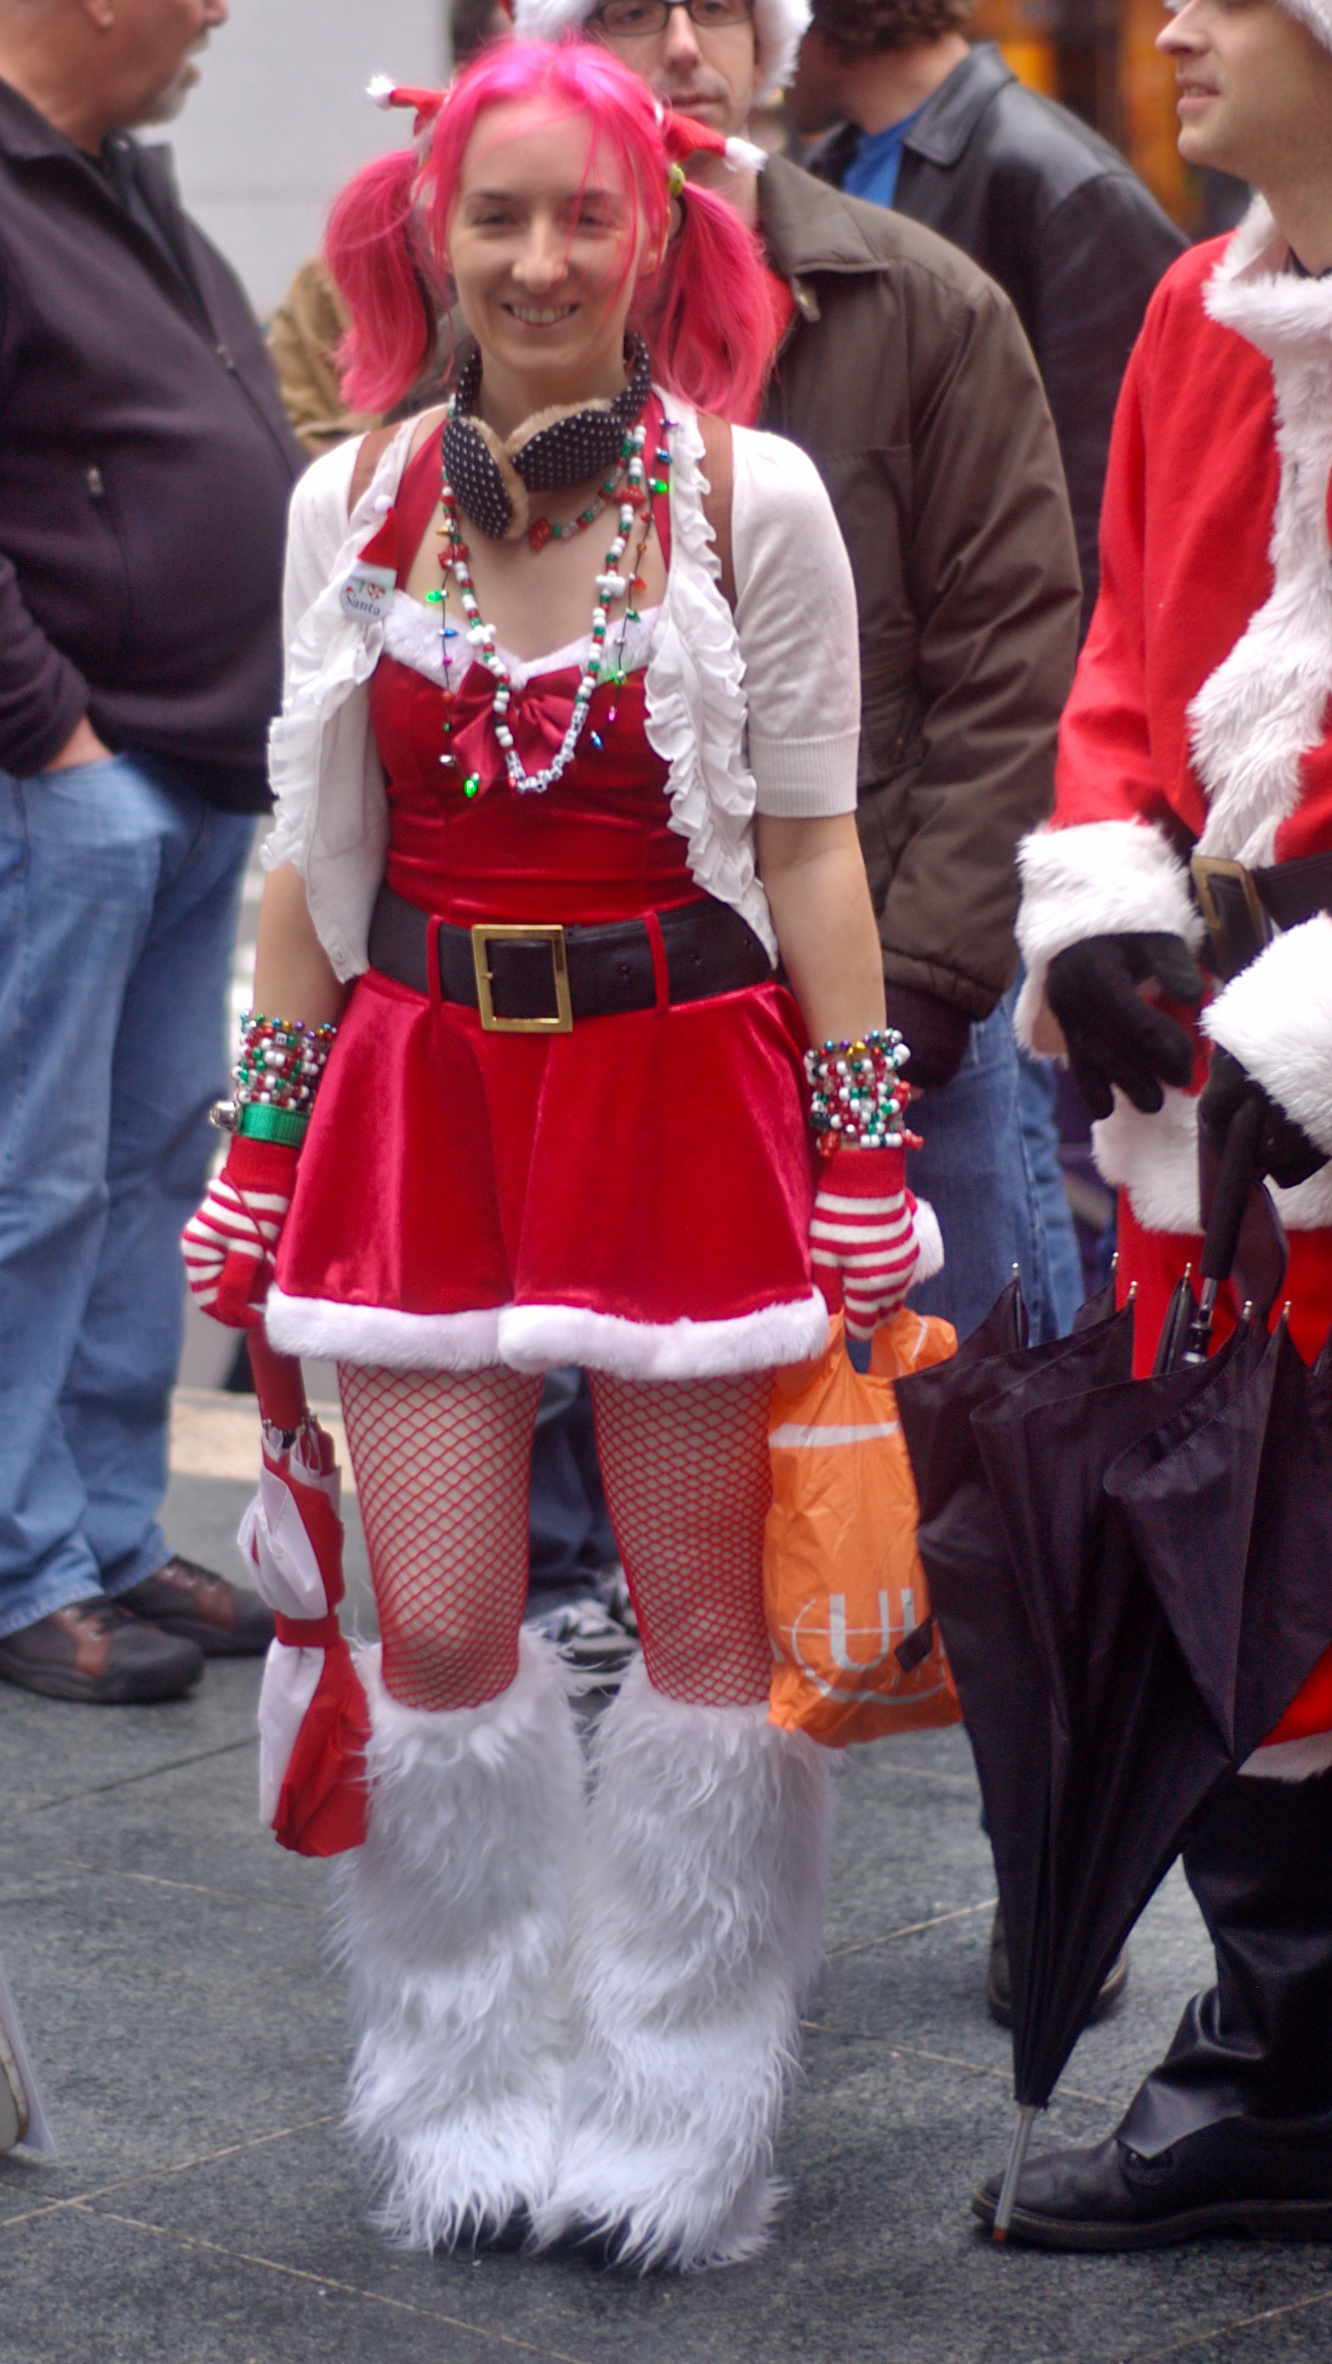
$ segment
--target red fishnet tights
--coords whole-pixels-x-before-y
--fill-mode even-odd
[[[710,1706],[743,1704],[767,1698],[773,1665],[763,1609],[763,1533],[772,1493],[767,1435],[771,1372],[648,1385],[590,1373],[599,1456],[609,1511],[639,1621],[647,1672],[655,1688],[679,1699]]]
[[[518,1634],[527,1595],[530,1460],[541,1379],[500,1368],[464,1374],[410,1373],[342,1363],[337,1374],[380,1621],[385,1687],[404,1705],[431,1710],[475,1706],[505,1690],[517,1675]]]
[[[405,1705],[434,1710],[478,1705],[506,1688],[516,1675],[518,1632],[527,1595],[530,1458],[541,1381],[501,1368],[468,1374],[406,1373],[346,1364],[338,1366],[342,1403],[379,1612],[385,1688]],[[636,1608],[649,1677],[657,1689],[703,1706],[743,1704],[767,1697],[772,1661],[763,1612],[763,1529],[771,1492],[767,1439],[771,1375],[763,1372],[711,1380],[643,1384],[590,1374],[607,1503]]]

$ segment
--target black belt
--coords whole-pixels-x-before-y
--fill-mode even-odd
[[[1194,889],[1208,929],[1215,969],[1226,980],[1250,964],[1271,938],[1273,926],[1284,931],[1301,924],[1322,911],[1332,910],[1332,854],[1318,854],[1271,866],[1252,869],[1233,861],[1194,855],[1191,864]]]
[[[626,1013],[708,998],[772,980],[774,972],[766,950],[746,921],[733,908],[710,897],[653,916],[595,925],[489,923],[467,928],[436,920],[385,885],[379,891],[370,926],[369,957],[372,967],[418,993],[430,993],[429,937],[435,933],[439,993],[444,1000],[478,1010],[486,1031],[568,1032],[575,1020]]]

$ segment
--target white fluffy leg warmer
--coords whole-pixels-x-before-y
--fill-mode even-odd
[[[762,1706],[722,1709],[683,1704],[651,1690],[640,1663],[604,1717],[598,1736],[596,1786],[574,1940],[574,1983],[579,2045],[555,2190],[534,2221],[539,2244],[593,2230],[607,2235],[618,2263],[686,2270],[741,2261],[760,2248],[779,2197],[770,2169],[784,2095],[798,2060],[798,2008],[820,1965],[822,1911],[832,1823],[832,1789],[827,1757],[810,1741],[772,1727]]]
[[[373,1721],[367,1760],[372,1806],[366,1846],[346,1859],[340,1895],[340,1949],[350,1971],[356,2046],[347,2121],[378,2186],[376,2222],[403,2246],[448,2247],[538,2208],[550,2191],[569,2048],[568,1920],[582,1858],[584,1776],[564,1671],[552,1648],[524,1632],[517,1679],[502,1695],[476,1708],[434,1713],[404,1707],[383,1690],[377,1649],[360,1659]]]

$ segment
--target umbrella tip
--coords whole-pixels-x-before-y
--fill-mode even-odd
[[[1136,1279],[1130,1285],[1128,1292],[1127,1301],[1130,1304],[1135,1303],[1139,1285]]]
[[[1245,1298],[1241,1310],[1240,1319],[1241,1325],[1246,1326],[1250,1323],[1253,1315],[1253,1300]],[[1285,1316],[1283,1311],[1283,1321]]]

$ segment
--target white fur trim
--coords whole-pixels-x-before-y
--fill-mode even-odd
[[[1322,913],[1272,940],[1259,957],[1229,983],[1204,1014],[1202,1025],[1211,1038],[1230,1052],[1319,1147],[1332,1157],[1332,917]]]
[[[556,2186],[534,2225],[539,2244],[591,2227],[610,2233],[624,2263],[688,2270],[742,2261],[760,2249],[780,2194],[770,2172],[784,2095],[797,2065],[799,2006],[820,1968],[822,1911],[832,1828],[832,1784],[827,1756],[805,1738],[773,1727],[764,1706],[713,1708],[684,1704],[652,1690],[640,1661],[602,1720],[595,1746],[598,1779],[589,1819],[587,1867],[576,1918],[574,1988],[579,2040]]]
[[[287,1296],[274,1284],[265,1303],[265,1330],[270,1343],[281,1352],[318,1359],[405,1370],[433,1369],[463,1371],[492,1367],[503,1359],[498,1351],[499,1309],[483,1309],[450,1315],[417,1315],[391,1308],[359,1306],[328,1300]]]
[[[1151,1115],[1138,1111],[1116,1087],[1113,1115],[1092,1125],[1092,1143],[1097,1168],[1110,1186],[1127,1190],[1136,1219],[1148,1230],[1195,1233],[1201,1229],[1198,1162],[1197,1096],[1166,1086],[1162,1111]]]
[[[508,1307],[499,1315],[498,1360],[517,1370],[536,1372],[571,1363],[634,1380],[663,1381],[709,1377],[799,1363],[820,1354],[827,1342],[828,1320],[824,1297],[816,1289],[806,1298],[730,1319],[713,1321],[680,1320],[671,1324],[640,1323],[574,1306],[526,1305]]]
[[[1045,1004],[1045,983],[1049,964],[1058,952],[1093,935],[1128,932],[1171,932],[1196,949],[1205,931],[1191,894],[1187,868],[1157,826],[1135,821],[1106,821],[1059,829],[1047,825],[1024,838],[1017,849],[1023,892],[1015,929],[1027,972],[1015,1013],[1015,1029],[1023,1047],[1049,1057],[1063,1051],[1062,1037]]]
[[[1153,1116],[1139,1111],[1116,1089],[1114,1114],[1092,1126],[1092,1146],[1098,1170],[1109,1185],[1127,1189],[1135,1216],[1147,1229],[1194,1234],[1201,1230],[1197,1135],[1198,1097],[1164,1086],[1164,1108]],[[1332,1226],[1332,1169],[1329,1165],[1293,1189],[1280,1189],[1269,1182],[1267,1186],[1285,1231],[1305,1231]]]
[[[945,1268],[945,1247],[937,1214],[930,1201],[916,1200],[913,1220],[918,1246],[918,1258],[912,1278],[912,1287],[930,1280]]]
[[[382,73],[372,76],[366,87],[366,95],[377,108],[388,110],[392,103],[392,92],[396,86],[391,76]]]
[[[1268,358],[1273,374],[1280,481],[1269,546],[1274,586],[1231,650],[1197,693],[1188,709],[1192,756],[1210,808],[1198,850],[1253,865],[1270,864],[1277,830],[1301,800],[1301,759],[1322,741],[1332,684],[1332,565],[1325,512],[1332,450],[1332,288],[1319,279],[1302,279],[1288,270],[1288,251],[1263,200],[1257,199],[1223,253],[1202,295],[1210,318],[1241,336]]]
[[[1332,1769],[1332,1733],[1319,1733],[1287,1742],[1261,1746],[1239,1768],[1240,1775],[1251,1778],[1268,1778],[1290,1782],[1303,1780]]]
[[[339,1883],[340,1951],[350,1970],[356,2036],[347,2122],[379,2188],[377,2221],[401,2246],[444,2247],[542,2203],[554,2177],[559,2108],[567,2049],[567,1915],[582,1856],[583,1772],[564,1670],[553,1648],[524,1632],[517,1678],[499,1697],[476,1708],[434,1713],[407,1708],[386,1694],[377,1647],[359,1655],[373,1726],[366,1757],[371,1811],[366,1843],[345,1859]]]
[[[810,21],[809,0],[756,0],[754,15],[756,50],[756,88],[784,87],[793,77],[800,41]],[[568,28],[581,23],[590,15],[597,0],[516,0],[513,25],[520,40],[555,40]]]

